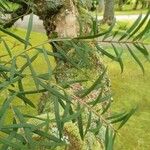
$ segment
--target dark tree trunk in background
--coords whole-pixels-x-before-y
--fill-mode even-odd
[[[136,0],[135,4],[134,5],[133,9],[136,10],[140,1],[138,0]]]
[[[121,11],[123,6],[123,0],[119,0],[118,4],[118,8],[120,12]]]
[[[149,0],[147,8],[150,9],[150,0]]]
[[[143,0],[142,3],[142,8],[141,6],[142,9],[146,8],[150,8],[150,0]]]
[[[114,19],[114,0],[105,0],[105,8],[103,16],[103,23],[108,23],[106,24],[111,25],[113,23]]]

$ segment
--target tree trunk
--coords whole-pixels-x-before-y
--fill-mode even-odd
[[[136,10],[138,6],[139,2],[139,0],[136,0],[135,4],[133,9]]]
[[[120,11],[122,11],[123,4],[123,0],[119,0],[118,5],[119,12]]]
[[[36,13],[43,22],[48,38],[50,38],[54,37],[54,36],[63,38],[64,37],[75,37],[78,35],[79,27],[77,17],[79,15],[75,2],[71,0],[65,0],[63,4],[64,5],[58,5],[59,10],[57,12],[53,13],[49,11],[47,11],[46,2],[42,0],[35,0],[37,7],[42,9],[37,9]],[[58,83],[59,85],[62,81],[65,82],[75,79],[76,76],[79,81],[79,77],[83,73],[68,63],[61,60],[57,60],[57,61],[55,76]],[[90,67],[90,74],[85,75],[87,76],[91,76],[91,71],[96,73],[94,75],[91,80],[96,79],[96,78],[100,73],[101,72],[102,73],[104,69],[104,65],[100,57],[99,58],[95,55],[97,54],[92,54],[88,59],[89,63],[90,61],[93,66],[93,68]],[[73,51],[72,48],[66,48],[61,42],[61,48],[64,48],[64,53],[69,56],[72,60],[78,56],[74,50],[73,54],[71,51]],[[106,77],[105,80],[106,86],[104,91],[106,91],[104,93],[110,92],[110,86],[108,77]],[[53,47],[53,51],[56,52],[57,50],[54,43],[50,43]],[[77,65],[80,61],[82,61],[79,57],[76,61]],[[114,16],[110,16],[108,17],[109,21],[113,19]],[[87,67],[81,66],[81,67],[84,71],[88,68]],[[78,86],[78,88],[82,88],[82,85],[75,85],[73,86]],[[77,44],[81,45],[83,43],[78,42]],[[112,7],[108,7],[112,12]],[[41,106],[40,103],[39,106]],[[38,111],[41,112],[41,111],[42,110]],[[58,44],[60,43],[55,43]],[[45,99],[45,94],[44,97]]]
[[[114,0],[106,0],[105,3],[105,8],[103,16],[103,21],[101,22],[106,23],[108,23],[106,24],[111,25],[113,23],[114,19]]]
[[[148,5],[147,8],[150,9],[150,0],[148,1]]]
[[[98,78],[99,75],[104,72],[105,67],[102,61],[102,58],[97,56],[96,54],[92,52],[86,56],[87,62],[90,62],[89,66],[83,63],[83,58],[80,58],[76,51],[74,47],[71,46],[71,45],[67,47],[64,43],[60,42],[62,43],[50,43],[53,44],[53,50],[58,51],[54,44],[60,44],[60,46],[65,54],[66,55],[78,65],[81,63],[80,67],[81,71],[68,62],[67,61],[59,60],[55,63],[57,63],[55,70],[55,77],[58,85],[62,86],[62,83],[68,83],[69,81],[86,79],[91,83]],[[61,9],[55,14],[51,16],[49,15],[44,15],[43,17],[44,12],[42,13],[38,13],[41,20],[42,18],[44,25],[48,38],[50,38],[57,35],[57,37],[75,37],[78,35],[79,27],[77,19],[77,17],[79,14],[74,2],[71,0],[66,0],[65,3]],[[48,112],[52,111],[49,109],[52,104],[52,103],[46,100],[49,99],[47,98],[52,99],[49,95],[44,93],[40,100],[38,111],[39,114]],[[68,87],[67,89],[72,96],[73,94],[73,101],[77,101],[78,97],[76,97],[76,93],[83,90],[86,84],[86,88],[88,88],[87,83],[83,82],[85,83],[75,83]],[[107,75],[103,78],[103,82],[105,85],[103,92],[103,96],[106,95],[110,94],[110,81]],[[99,96],[99,91],[94,91],[89,94],[88,97],[82,99],[82,100],[88,102],[92,100],[90,99],[95,99]],[[70,141],[71,143],[68,149],[72,149],[73,146],[75,150],[77,150],[81,149],[81,145],[78,145],[75,149],[75,144]],[[83,47],[82,42],[78,42],[74,44]],[[106,107],[104,103],[101,107]],[[37,6],[40,7],[42,6]],[[53,34],[56,33],[55,35]]]

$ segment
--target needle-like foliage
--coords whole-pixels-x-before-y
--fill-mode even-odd
[[[87,133],[93,133],[98,140],[101,129],[104,131],[105,136],[101,137],[101,142],[105,149],[109,150],[113,149],[114,140],[118,133],[118,131],[128,120],[136,110],[136,107],[127,112],[120,112],[116,114],[112,114],[109,110],[111,106],[112,98],[111,100],[112,95],[110,94],[103,95],[104,85],[103,80],[108,69],[104,67],[95,80],[88,86],[73,94],[67,89],[73,84],[83,83],[89,81],[88,76],[84,79],[72,79],[69,81],[65,81],[60,84],[54,81],[55,71],[52,67],[50,62],[52,56],[65,62],[66,62],[74,68],[85,74],[84,70],[80,67],[82,63],[86,66],[92,65],[88,60],[88,56],[95,52],[99,55],[105,56],[119,63],[122,73],[124,70],[124,61],[122,56],[124,51],[128,51],[130,55],[139,66],[144,74],[144,66],[138,54],[139,53],[145,57],[149,62],[149,49],[150,43],[146,41],[147,35],[150,31],[150,22],[149,18],[150,10],[143,18],[141,14],[128,30],[123,33],[118,30],[114,31],[115,22],[108,30],[101,32],[96,32],[99,31],[95,18],[93,18],[93,26],[92,31],[88,36],[81,35],[74,38],[57,38],[51,39],[37,45],[31,45],[30,40],[30,36],[32,28],[33,18],[33,14],[31,14],[25,38],[19,36],[9,30],[3,28],[3,26],[0,26],[0,31],[4,34],[0,34],[0,43],[6,51],[5,55],[0,55],[0,92],[2,96],[5,92],[5,99],[1,96],[0,117],[0,146],[2,150],[12,149],[19,150],[27,149],[36,150],[40,147],[47,149],[53,149],[62,146],[66,146],[69,142],[64,138],[68,138],[65,132],[65,127],[68,122],[72,122],[77,128],[82,140],[85,140]],[[51,95],[53,101],[52,106],[53,110],[53,114],[49,114],[49,112],[43,117],[35,115],[24,114],[21,110],[22,108],[14,106],[16,101],[21,101],[28,107],[36,108],[36,106],[33,102],[31,95],[35,96],[46,91]],[[18,43],[22,45],[22,51],[16,54],[13,54],[13,50],[9,45],[6,36],[9,36],[17,40]],[[34,66],[34,62],[39,60],[39,56],[42,56],[44,62],[46,62],[47,68],[46,73],[38,72]],[[57,49],[56,53],[48,51],[44,46],[45,44],[50,42],[53,43]],[[71,47],[77,55],[76,59],[67,54],[64,47]],[[1,14],[8,10],[9,6],[4,0],[0,2]],[[88,101],[84,100],[94,91],[98,91],[97,97]],[[35,83],[33,88],[27,88],[25,82],[27,78]],[[11,111],[12,117],[8,123],[6,122],[6,118]],[[80,63],[76,63],[77,57],[81,60]],[[37,122],[35,123],[27,120],[32,120],[34,118]],[[19,64],[20,58],[25,63]],[[30,51],[34,51],[33,56],[30,55]]]

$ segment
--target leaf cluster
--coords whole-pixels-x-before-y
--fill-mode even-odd
[[[7,43],[6,39],[2,36],[0,38],[0,42],[5,48],[7,54],[0,57],[3,61],[0,60],[0,90],[1,94],[8,92],[8,96],[4,99],[1,107],[0,108],[0,134],[4,135],[0,137],[0,143],[3,150],[10,148],[18,150],[29,149],[37,149],[40,147],[47,149],[53,149],[62,145],[66,146],[67,144],[64,138],[65,134],[64,129],[66,123],[71,122],[77,126],[81,138],[83,141],[87,133],[91,133],[98,137],[101,130],[105,130],[104,142],[102,142],[107,150],[113,149],[114,141],[119,129],[123,127],[128,120],[135,112],[136,108],[131,109],[130,111],[112,114],[109,111],[112,101],[111,99],[112,95],[102,95],[104,89],[103,80],[108,69],[104,67],[104,68],[95,81],[88,87],[73,95],[68,92],[67,88],[71,86],[74,83],[81,83],[88,80],[88,78],[81,80],[74,80],[62,83],[60,86],[54,81],[53,77],[55,73],[51,66],[50,57],[52,56],[56,57],[62,61],[66,62],[71,66],[82,71],[80,67],[81,64],[76,63],[76,60],[69,56],[59,43],[63,44],[66,46],[74,48],[75,52],[82,62],[88,66],[89,64],[85,56],[86,52],[89,55],[96,51],[99,55],[103,55],[119,63],[122,73],[124,68],[123,59],[122,55],[125,50],[129,52],[130,56],[135,60],[144,73],[144,66],[137,54],[139,53],[149,60],[149,52],[148,48],[149,44],[145,42],[145,36],[150,29],[150,21],[148,21],[150,10],[144,18],[140,15],[130,28],[125,33],[121,33],[118,31],[112,32],[115,25],[115,23],[106,31],[102,32],[98,32],[98,27],[94,19],[92,31],[88,36],[80,36],[75,38],[51,39],[33,47],[30,42],[30,36],[32,28],[33,14],[31,14],[25,39],[15,34],[10,31],[0,27],[0,31],[13,38],[23,45],[23,49],[22,52],[14,56],[13,52]],[[41,118],[40,116],[24,114],[20,108],[15,106],[16,99],[22,101],[24,105],[26,105],[35,109],[36,107],[29,95],[36,95],[44,92],[48,92],[52,96],[54,112],[53,113],[54,116],[50,118],[48,113],[46,118]],[[47,66],[47,72],[43,73],[38,73],[33,65],[33,63],[37,60],[39,55],[43,55],[43,61],[45,61]],[[44,44],[49,42],[53,42],[58,51],[54,53],[49,51],[44,48]],[[34,82],[34,88],[30,89],[26,89],[24,82],[25,78],[30,78],[30,80]],[[98,96],[90,101],[84,101],[83,99],[90,95],[95,89],[99,92]],[[28,122],[28,118],[35,118],[42,122],[36,124]],[[5,120],[11,110],[12,114],[12,121],[8,124]],[[18,62],[19,58],[24,60],[24,64],[20,66]],[[56,134],[52,133],[53,126],[57,128],[58,133]],[[34,50],[34,55],[30,56],[29,52]],[[7,60],[3,59],[7,55]]]

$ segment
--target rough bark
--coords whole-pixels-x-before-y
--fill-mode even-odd
[[[59,6],[60,9],[56,13],[52,14],[53,13],[49,12],[46,14],[44,14],[46,9],[41,7],[43,6],[43,1],[39,0],[38,0],[37,3],[38,8],[42,8],[43,9],[37,11],[37,13],[40,19],[42,19],[48,38],[50,38],[54,36],[61,37],[75,37],[78,35],[79,27],[77,17],[79,15],[78,10],[74,1],[70,0],[65,0],[61,7]],[[76,69],[71,65],[67,62],[57,60],[56,64],[57,63],[55,71],[55,77],[58,83],[61,83],[62,81],[67,83],[70,80],[75,79],[75,78],[79,80],[81,73],[82,72],[77,69]],[[88,59],[89,63],[90,61],[93,66],[94,67],[89,69],[96,73],[95,74],[93,78],[94,80],[101,73],[102,73],[104,69],[104,65],[102,61],[102,58],[98,58],[96,54],[92,54]],[[73,59],[77,57],[76,52],[71,47],[67,48],[66,49],[65,45],[61,45],[61,47],[67,55]],[[105,90],[104,94],[110,92],[110,86],[108,77],[104,78],[106,85],[104,92]],[[51,43],[53,46],[53,51],[56,53],[57,49],[53,43]],[[77,65],[81,60],[79,57],[77,61],[77,58],[76,60]],[[78,87],[79,89],[82,88],[82,85],[73,85]],[[83,66],[79,66],[84,70],[88,67]],[[83,43],[78,42],[77,44],[81,45]],[[43,97],[45,98],[45,94]],[[96,94],[95,97],[97,96]]]
[[[103,23],[108,23],[106,24],[111,25],[113,23],[114,19],[114,0],[106,0],[105,3],[105,8],[103,16]]]

